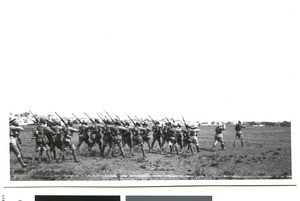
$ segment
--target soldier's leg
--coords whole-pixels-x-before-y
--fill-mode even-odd
[[[48,145],[46,144],[44,147],[44,149],[46,153],[47,158],[47,162],[50,163],[51,161],[51,159],[49,151],[50,149]]]
[[[141,146],[142,154],[143,154],[143,158],[147,157],[145,155],[145,154],[143,146],[143,144],[139,145]]]
[[[60,155],[58,162],[61,163],[64,158],[64,156],[66,149],[67,148],[65,143],[62,143]]]
[[[18,148],[17,144],[10,144],[10,151],[11,151],[17,156],[19,164],[20,163],[22,167],[23,168],[24,168],[28,166],[28,164],[24,163],[20,150]]]
[[[153,150],[153,147],[156,140],[156,137],[153,136],[153,139],[151,145],[151,150]]]
[[[79,162],[76,151],[75,145],[73,144],[69,144],[69,147],[72,152],[72,153],[74,160],[75,164],[77,162]]]
[[[98,145],[100,153],[101,153],[102,147],[102,141],[100,139],[98,142]]]
[[[218,142],[217,138],[216,140],[215,138],[213,145],[213,151],[217,150],[216,149],[216,146]]]
[[[82,143],[83,143],[83,139],[81,138],[80,137],[77,145],[77,149],[79,152],[79,149]]]
[[[242,137],[241,142],[241,146],[243,147],[244,146],[244,142]]]
[[[177,155],[179,154],[178,149],[176,144],[174,144]]]
[[[121,140],[119,141],[118,142],[118,146],[121,152],[123,159],[125,156],[122,144],[122,140]]]
[[[114,140],[113,139],[110,147],[109,146],[108,157],[111,158],[112,156],[113,149],[114,149],[116,144]]]
[[[39,144],[36,144],[35,150],[33,155],[32,158],[31,164],[35,164],[34,163],[36,156],[40,151],[41,147],[40,148]]]
[[[107,143],[104,139],[103,144],[100,152],[100,156],[103,157],[104,155],[105,148],[107,145]]]

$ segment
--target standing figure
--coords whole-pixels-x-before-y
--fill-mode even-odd
[[[19,142],[17,142],[20,138],[19,136],[20,132],[24,130],[23,128],[19,126],[18,121],[17,123],[16,119],[12,119],[14,120],[10,120],[10,152],[12,152],[17,156],[18,160],[18,161],[21,165],[24,168],[28,166],[28,164],[24,163],[21,152],[17,143]]]
[[[54,134],[54,133],[50,128],[50,127],[46,125],[46,119],[44,118],[40,118],[39,123],[33,132],[33,139],[37,140],[36,141],[35,151],[32,158],[32,163],[33,165],[37,154],[40,153],[39,155],[38,162],[41,162],[43,150],[44,151],[46,152],[47,159],[47,162],[50,163],[51,161],[50,155],[49,152],[50,149],[49,144],[49,140],[47,137],[47,135]]]
[[[236,133],[235,139],[233,143],[233,147],[235,147],[236,144],[236,140],[240,139],[242,148],[244,145],[243,136],[242,129],[247,127],[245,125],[240,122],[242,121],[238,121],[238,124],[235,125],[235,129]]]
[[[151,150],[153,150],[153,147],[156,141],[158,142],[160,150],[161,152],[162,148],[161,138],[162,134],[162,129],[160,125],[160,122],[159,121],[155,121],[154,123],[153,121],[152,131],[153,129],[153,137],[151,146]]]
[[[100,123],[99,119],[95,119],[93,124],[90,128],[91,131],[90,136],[91,141],[90,146],[90,153],[92,153],[92,147],[96,144],[98,144],[99,149],[100,153],[102,148],[102,143],[101,138],[102,140],[102,133],[101,135],[102,129],[102,125]]]
[[[83,142],[85,142],[88,146],[88,150],[91,155],[91,144],[89,140],[90,136],[89,138],[89,129],[90,129],[87,122],[84,120],[80,122],[81,124],[78,129],[79,133],[78,138],[79,136],[77,147],[78,152],[79,150],[79,149]]]
[[[67,149],[68,147],[72,152],[73,158],[75,163],[79,161],[77,157],[76,149],[74,144],[73,141],[73,133],[78,132],[78,130],[74,128],[72,122],[68,120],[68,122],[63,128],[62,148],[62,149],[59,161],[61,163],[64,157],[65,152]]]
[[[224,125],[220,122],[219,122],[217,127],[215,129],[215,137],[213,147],[213,151],[215,151],[216,146],[219,141],[220,143],[223,151],[224,149],[225,151],[224,141],[222,131],[226,129],[225,123]]]

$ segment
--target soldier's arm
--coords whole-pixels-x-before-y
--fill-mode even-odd
[[[24,128],[23,128],[19,126],[10,126],[10,129],[15,132],[17,131],[18,132],[24,131]]]

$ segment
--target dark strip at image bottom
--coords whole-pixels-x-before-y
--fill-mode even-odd
[[[35,201],[120,201],[120,196],[89,196],[85,195],[83,196],[79,195],[74,196],[64,195],[50,195],[52,196],[44,195],[36,195],[35,197]]]

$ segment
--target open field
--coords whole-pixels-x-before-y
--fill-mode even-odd
[[[187,153],[181,153],[177,155],[174,153],[161,154],[158,150],[158,144],[156,144],[153,153],[146,152],[146,157],[144,160],[139,150],[135,150],[135,156],[131,158],[125,157],[123,160],[121,156],[110,158],[100,158],[98,146],[93,146],[94,156],[87,156],[87,145],[83,144],[80,148],[80,152],[78,153],[79,163],[74,163],[71,152],[67,151],[66,160],[59,164],[54,162],[48,165],[44,159],[40,164],[36,164],[22,169],[16,157],[12,152],[10,155],[10,172],[11,180],[25,181],[34,180],[150,180],[201,179],[291,179],[291,131],[290,127],[250,127],[244,130],[244,147],[241,147],[240,141],[237,141],[237,146],[233,148],[233,142],[235,135],[234,127],[229,127],[223,132],[225,142],[226,150],[222,150],[219,143],[215,152],[211,150],[214,138],[214,127],[210,126],[201,127],[201,131],[198,137],[202,151],[198,153],[194,147],[194,155]],[[29,163],[35,148],[35,142],[31,139],[32,127],[25,125],[25,131],[21,133],[23,154],[25,158],[25,162]],[[76,133],[74,137],[75,144],[79,141]],[[125,146],[125,154],[129,154],[129,148]],[[145,143],[145,150],[148,150]],[[47,158],[44,153],[43,158]]]

